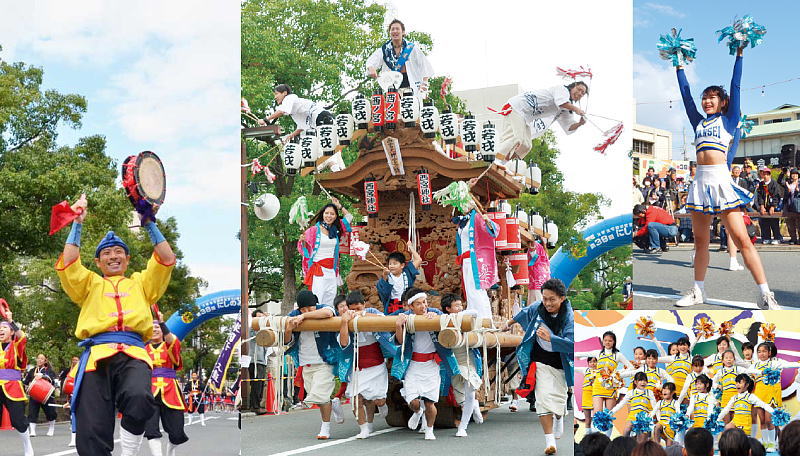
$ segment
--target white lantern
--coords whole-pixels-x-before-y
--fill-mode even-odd
[[[534,211],[530,216],[530,226],[536,231],[540,232],[544,230],[544,220],[542,216],[538,212]]]
[[[539,193],[539,187],[541,184],[542,176],[541,169],[533,162],[528,168],[526,177],[531,180],[531,184],[529,188],[529,193],[534,195]]]
[[[477,122],[475,118],[472,114],[467,114],[461,122],[461,136],[466,152],[471,153],[475,153],[477,149]]]
[[[434,138],[437,130],[439,129],[439,113],[437,108],[433,104],[432,100],[425,100],[425,101],[420,113],[420,128],[423,132],[425,138]]]
[[[352,104],[352,113],[354,121],[358,130],[367,129],[368,127],[369,116],[371,115],[371,105],[368,99],[363,96],[360,93],[354,100]]]
[[[492,163],[495,159],[496,153],[495,147],[496,139],[496,127],[488,120],[483,126],[481,133],[480,149],[484,161]]]
[[[278,213],[280,209],[280,201],[274,194],[267,193],[258,197],[254,202],[254,213],[259,219],[267,221],[273,219]]]
[[[516,217],[519,221],[528,223],[529,219],[528,214],[522,209],[518,206],[517,205]]]
[[[440,129],[442,137],[446,144],[454,144],[459,133],[458,128],[458,120],[455,114],[448,109],[445,110],[440,117]]]
[[[517,176],[525,176],[528,168],[527,163],[522,160],[515,159],[508,161],[505,165],[506,169],[511,173]]]
[[[301,159],[303,163],[303,167],[316,167],[316,160],[322,156],[318,138],[315,132],[306,130],[301,136],[299,148],[300,148]]]
[[[558,241],[558,227],[553,221],[548,221],[547,226],[547,231],[549,234],[548,243],[550,247],[554,247]]]
[[[295,175],[301,164],[301,160],[299,146],[299,137],[293,137],[290,142],[284,145],[282,157],[284,166],[288,175]]]
[[[509,204],[507,200],[501,200],[498,206],[499,211],[505,213],[507,218],[508,217],[512,215],[512,207],[510,203]]]
[[[403,89],[400,104],[400,119],[403,123],[404,127],[412,127],[416,126],[416,123],[420,116],[420,108],[419,99],[414,94],[412,89]]]
[[[334,125],[330,124],[326,124],[318,126],[320,150],[323,156],[330,156],[334,155],[336,147],[338,144],[338,136],[334,134]]]
[[[342,112],[335,118],[336,134],[339,144],[344,145],[349,145],[355,129],[355,123],[352,115],[348,113]]]

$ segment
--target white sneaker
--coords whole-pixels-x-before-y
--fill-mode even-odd
[[[407,424],[409,429],[414,430],[416,430],[419,425],[420,421],[421,420],[423,415],[422,410],[420,410],[420,411],[413,414],[412,415]]]
[[[554,421],[554,435],[556,439],[560,439],[562,437],[564,429],[564,418],[562,417],[560,418],[555,418]]]
[[[76,445],[76,433],[72,432],[74,433],[71,433],[71,437],[70,442],[68,446],[71,447],[75,447]]]
[[[427,440],[435,440],[436,438],[433,432],[433,426],[430,426],[429,428],[428,426],[425,432],[425,436],[424,439]]]
[[[514,399],[509,406],[509,410],[512,412],[517,412],[518,408],[518,400],[516,399]]]
[[[693,285],[691,289],[681,298],[675,303],[675,306],[680,307],[686,307],[698,304],[703,304],[704,300],[703,293],[697,285]]]
[[[772,240],[771,244],[774,245],[780,245],[780,241],[776,239],[777,240]]]
[[[745,269],[744,266],[741,265],[737,262],[733,262],[735,263],[730,263],[729,268],[727,268],[731,271],[740,271]]]
[[[317,440],[326,440],[330,438],[330,422],[323,422],[322,421],[320,430],[317,436]]]
[[[468,435],[465,429],[458,428],[457,433],[454,435],[457,437],[467,437]]]
[[[474,420],[477,424],[482,424],[484,420],[479,406],[476,404],[472,412],[472,416]]]
[[[343,411],[341,403],[338,398],[334,398],[331,402],[332,406],[332,410],[334,421],[338,424],[343,424],[345,420]]]
[[[760,309],[765,310],[782,310],[782,308],[777,302],[774,296],[774,293],[770,291],[769,293],[763,294],[760,299],[758,305]]]
[[[365,439],[369,438],[370,433],[368,424],[366,423],[362,425],[359,425],[361,430],[359,434],[357,434],[355,438],[358,439]]]

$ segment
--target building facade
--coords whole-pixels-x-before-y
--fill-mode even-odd
[[[758,164],[763,164],[771,166],[785,166],[794,167],[800,165],[797,149],[800,144],[800,106],[785,104],[770,111],[747,115],[747,119],[755,123],[751,131],[741,139],[734,162],[741,163],[747,158]]]

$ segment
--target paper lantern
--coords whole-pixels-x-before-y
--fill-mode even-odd
[[[516,159],[510,160],[505,164],[507,170],[515,175],[520,176],[526,176],[528,169],[527,163],[522,160]]]
[[[338,144],[338,136],[334,134],[334,124],[325,124],[318,127],[319,135],[319,140],[320,150],[323,156],[330,156],[334,155],[336,147]]]
[[[344,145],[349,145],[352,139],[355,128],[355,123],[352,115],[343,111],[335,118],[336,134],[339,144]]]
[[[412,89],[403,89],[402,96],[400,102],[400,118],[405,127],[414,127],[420,115],[420,110],[419,99],[414,94]]]
[[[490,163],[494,161],[496,156],[495,144],[496,140],[496,129],[490,120],[483,124],[481,132],[481,136],[480,149],[483,160]]]
[[[316,167],[316,160],[321,154],[319,142],[316,132],[306,130],[301,136],[299,147],[300,151],[301,159],[303,163],[303,167]]]
[[[529,223],[529,217],[527,213],[518,205],[517,204],[516,210],[515,217],[521,222]]]
[[[299,147],[299,138],[296,136],[292,138],[290,142],[284,145],[282,156],[284,167],[288,175],[295,175],[301,164],[301,159]]]
[[[509,256],[509,260],[512,270],[513,277],[517,285],[529,285],[529,278],[528,257],[527,253],[516,253]]]
[[[440,132],[446,144],[455,144],[459,132],[458,129],[458,120],[455,114],[446,108],[440,117]]]
[[[391,130],[397,129],[396,128],[400,112],[400,97],[398,92],[392,87],[386,94],[384,98],[384,122],[386,129]]]
[[[544,220],[542,216],[538,212],[534,211],[534,212],[530,214],[530,226],[535,230],[540,232],[544,230]]]
[[[526,177],[531,180],[531,184],[528,188],[529,193],[534,195],[539,193],[539,188],[537,188],[541,185],[542,175],[541,170],[536,163],[531,163],[528,168]]]
[[[472,114],[467,114],[461,122],[461,137],[466,152],[471,153],[475,153],[477,150],[477,122],[475,118]]]
[[[419,200],[423,210],[430,210],[432,202],[432,193],[431,186],[430,177],[429,173],[425,172],[420,172],[417,177]]]
[[[499,211],[503,212],[504,213],[506,217],[508,217],[512,215],[512,207],[510,203],[509,204],[507,200],[501,200],[498,206]]]
[[[547,225],[547,231],[550,236],[548,239],[548,244],[550,247],[554,247],[558,241],[558,227],[553,221],[548,221],[546,227]]]
[[[357,130],[368,129],[368,123],[371,110],[370,101],[360,94],[354,99],[352,106],[352,114]]]
[[[378,132],[383,131],[384,119],[384,99],[383,94],[380,88],[374,90],[371,100],[371,119],[373,126],[373,131]]]
[[[259,196],[254,202],[254,206],[253,207],[255,215],[260,219],[266,221],[273,219],[280,211],[280,200],[275,195],[268,193]]]
[[[420,128],[423,132],[425,138],[434,138],[439,126],[439,116],[438,109],[433,104],[432,100],[425,100],[420,113]]]
[[[378,186],[377,181],[371,180],[364,182],[364,188],[365,196],[364,200],[367,213],[370,218],[374,218],[378,216],[379,205],[378,196]]]

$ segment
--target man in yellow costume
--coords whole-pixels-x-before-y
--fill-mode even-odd
[[[81,264],[80,245],[82,224],[88,212],[86,196],[82,195],[72,208],[81,213],[73,224],[62,254],[55,265],[62,287],[72,301],[81,308],[75,333],[85,350],[81,357],[76,377],[71,406],[73,427],[77,434],[77,449],[79,454],[94,455],[111,455],[114,445],[115,409],[122,414],[120,437],[122,456],[132,456],[138,453],[147,420],[157,411],[151,389],[152,360],[145,349],[145,342],[151,339],[153,331],[153,316],[150,308],[163,294],[167,288],[176,258],[170,246],[157,227],[154,220],[142,219],[142,227],[148,234],[154,246],[154,252],[144,271],[125,276],[130,259],[129,250],[124,241],[110,230],[96,248],[94,262],[103,275],[92,272]]]

